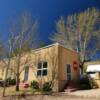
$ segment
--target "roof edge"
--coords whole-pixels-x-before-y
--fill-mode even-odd
[[[37,51],[48,48],[54,46],[60,46],[64,48],[73,52],[78,53],[78,52],[67,48],[57,42],[52,44],[36,49],[32,50],[33,52]]]

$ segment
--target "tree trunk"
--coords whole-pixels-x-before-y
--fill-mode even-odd
[[[20,64],[20,55],[19,53],[18,60],[18,64],[17,69],[16,82],[16,91],[19,91],[19,84],[20,80],[19,76]]]
[[[6,72],[5,76],[4,85],[3,92],[2,96],[4,97],[5,96],[5,92],[7,83],[7,78],[8,72],[10,65],[10,60],[9,58],[7,69],[6,67]]]
[[[16,91],[19,91],[19,81],[20,83],[19,78],[19,72],[16,77]]]
[[[84,71],[82,70],[84,70],[83,65],[84,65],[84,61],[80,63],[80,65],[81,73],[79,74],[83,75]]]

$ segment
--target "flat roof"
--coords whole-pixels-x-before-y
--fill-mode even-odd
[[[78,53],[78,52],[71,49],[67,48],[60,44],[56,42],[57,43],[54,43],[50,45],[45,46],[31,51],[34,51],[32,52],[38,51],[44,49],[51,48],[49,47],[56,46],[57,45],[62,47],[73,52]]]

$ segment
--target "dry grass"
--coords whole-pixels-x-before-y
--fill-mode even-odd
[[[5,95],[19,95],[23,93],[30,94],[32,94],[34,91],[30,88],[20,88],[20,91],[16,92],[18,91],[15,91],[15,86],[10,86],[12,87],[6,87],[6,90]],[[2,96],[3,88],[4,87],[0,87],[0,96]]]
[[[100,100],[100,97],[99,99],[96,97],[99,97],[100,95],[97,96],[95,97],[96,94],[100,94],[100,89],[91,90],[81,91],[77,91],[70,94],[71,93],[60,93],[49,95],[41,95],[40,96],[38,91],[37,93],[38,95],[32,95],[34,94],[34,91],[35,93],[36,94],[36,92],[31,89],[32,88],[26,88],[28,89],[22,88],[21,87],[19,92],[16,92],[15,90],[15,86],[12,87],[7,87],[6,90],[6,95],[5,93],[6,97],[5,98],[1,98],[0,96],[0,100],[96,100]],[[0,95],[2,96],[3,87],[2,89],[0,86]],[[84,97],[86,98],[82,98],[85,96],[82,94],[85,94],[89,95]],[[91,94],[92,96],[94,93],[94,97],[91,98]],[[31,95],[28,95],[29,94]]]
[[[27,88],[19,88],[21,89],[17,92],[16,90],[15,92],[15,86],[11,86],[13,87],[6,87],[5,97],[6,96],[19,95],[25,95],[23,94],[27,95],[40,94],[51,94],[48,92],[44,92],[40,90],[33,90],[31,87]],[[0,87],[0,98],[2,95],[3,91],[3,87]]]

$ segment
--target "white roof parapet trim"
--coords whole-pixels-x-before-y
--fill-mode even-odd
[[[50,45],[49,45],[36,49],[32,50],[34,53],[34,51],[38,51],[44,49],[57,45],[61,45],[58,43],[54,43]]]
[[[42,47],[31,51],[33,52],[37,51],[51,47],[57,45],[57,46],[61,46],[66,49],[70,50],[70,51],[78,53],[78,52],[71,49],[69,49],[65,47],[57,42],[50,45],[46,45],[48,46]]]

